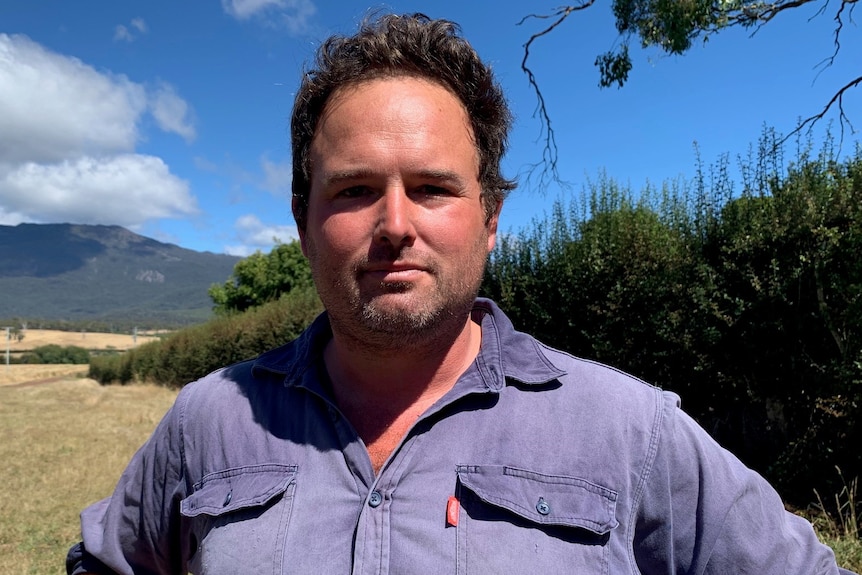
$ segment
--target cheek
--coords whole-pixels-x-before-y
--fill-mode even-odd
[[[327,250],[332,254],[347,254],[354,251],[367,249],[368,237],[355,217],[347,215],[329,217],[320,223],[318,236],[320,244],[325,245]]]
[[[437,225],[426,227],[425,240],[436,252],[465,256],[480,251],[486,251],[490,239],[487,234],[487,229],[481,221],[461,220],[442,221]]]

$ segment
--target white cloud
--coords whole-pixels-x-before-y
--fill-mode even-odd
[[[117,25],[115,28],[114,37],[114,41],[121,41],[132,42],[134,39],[134,37],[125,25]]]
[[[5,212],[16,212],[25,218],[20,221],[64,221],[95,224],[113,224],[135,227],[150,219],[176,217],[196,214],[197,206],[186,182],[170,173],[169,168],[160,158],[136,154],[126,154],[107,158],[84,157],[53,164],[25,163],[0,177],[0,201]]]
[[[287,242],[298,238],[298,233],[296,227],[291,225],[266,225],[256,216],[252,214],[246,214],[237,219],[234,225],[240,244],[225,246],[225,253],[230,255],[247,256],[259,250],[265,253],[269,252],[276,243],[276,241]]]
[[[307,33],[310,29],[310,20],[316,14],[317,9],[312,0],[222,0],[222,7],[227,14],[239,20],[247,20],[254,17],[262,19],[265,24],[279,27],[284,26],[291,34],[298,34]]]
[[[18,224],[24,221],[28,221],[23,214],[18,213],[14,212],[8,212],[0,205],[0,225],[13,226]]]
[[[138,226],[151,219],[181,217],[196,213],[197,206],[187,182],[174,175],[161,158],[135,153],[141,121],[149,110],[160,128],[190,140],[195,135],[190,108],[171,86],[163,83],[151,91],[124,76],[98,71],[75,58],[52,52],[25,37],[0,34],[0,212],[0,224],[9,225],[24,222],[46,222],[99,223]],[[131,24],[136,31],[145,32],[146,24],[142,21]]]
[[[188,142],[193,141],[196,136],[196,131],[191,120],[191,111],[187,102],[180,97],[172,86],[163,82],[150,97],[150,108],[153,116],[162,130],[178,134]]]
[[[270,9],[278,9],[284,0],[222,0],[222,6],[225,12],[234,17],[241,20],[246,19]]]
[[[131,20],[131,25],[141,33],[147,33],[148,29],[146,22],[142,18],[138,17]]]
[[[133,149],[138,138],[137,120],[146,109],[146,93],[143,87],[128,80],[125,76],[100,73],[76,59],[51,52],[25,37],[0,34],[0,154],[0,163],[16,163],[24,161],[53,162],[84,154],[129,151]]]

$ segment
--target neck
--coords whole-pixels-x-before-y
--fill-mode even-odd
[[[481,344],[481,327],[468,317],[457,332],[444,339],[440,338],[421,346],[385,350],[363,348],[335,331],[324,352],[324,360],[330,377],[335,402],[368,445],[397,429],[399,437],[429,407],[453,387],[460,376],[475,359]]]
[[[400,398],[404,400],[416,399],[426,394],[442,391],[441,395],[450,388],[473,361],[478,353],[481,342],[481,327],[469,318],[455,331],[424,342],[414,342],[409,347],[401,345],[388,348],[370,347],[342,335],[335,331],[323,355],[337,399],[341,397],[367,398],[372,401],[379,401],[382,397],[389,403]]]

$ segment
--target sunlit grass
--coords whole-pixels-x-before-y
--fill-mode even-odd
[[[0,573],[19,574],[65,574],[64,559],[68,547],[80,538],[78,515],[83,507],[109,494],[132,454],[144,442],[175,398],[176,392],[153,386],[102,387],[88,379],[71,379],[28,387],[0,387],[0,487]]]

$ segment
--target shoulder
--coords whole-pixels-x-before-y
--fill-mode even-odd
[[[607,438],[619,437],[621,443],[638,441],[636,449],[652,442],[660,433],[665,420],[673,417],[679,405],[679,396],[662,390],[618,369],[553,348],[529,334],[516,330],[507,316],[490,300],[478,299],[473,311],[481,313],[483,332],[481,362],[490,365],[497,364],[505,378],[505,386],[511,393],[504,392],[515,410],[536,410],[549,414],[547,425],[555,425]]]
[[[610,407],[616,413],[615,418],[620,418],[628,421],[645,417],[653,420],[663,415],[672,417],[680,405],[680,398],[676,394],[644,381],[619,369],[591,360],[580,358],[538,342],[536,342],[546,358],[566,374],[559,378],[564,387],[581,401]]]
[[[185,386],[181,392],[177,402],[184,411],[202,411],[209,416],[226,411],[231,412],[242,404],[253,404],[271,400],[273,396],[285,393],[286,389],[299,382],[314,378],[313,368],[325,341],[331,337],[327,317],[323,313],[296,339],[251,359],[218,369]]]

